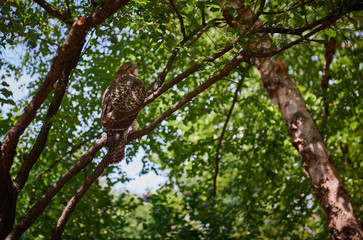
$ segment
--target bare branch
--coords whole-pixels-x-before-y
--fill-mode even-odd
[[[66,2],[67,10],[68,13],[71,17],[71,11],[69,3],[69,0],[64,1]]]
[[[63,211],[61,216],[58,221],[57,224],[56,228],[52,229],[52,240],[56,240],[61,239],[61,237],[64,231],[64,229],[68,219],[73,212],[78,202],[80,201],[84,194],[98,178],[109,164],[109,159],[107,154],[97,166],[95,170],[90,174],[82,185],[76,192],[67,205]]]
[[[193,33],[189,36],[185,37],[180,43],[174,50],[166,66],[162,72],[158,75],[158,77],[153,80],[148,87],[146,91],[146,96],[148,96],[160,88],[160,87],[164,82],[167,75],[180,49],[185,43],[189,41],[188,45],[187,43],[187,47],[188,47],[192,44],[200,37],[203,32],[209,29],[212,25],[208,25],[195,33],[196,34]],[[151,89],[156,82],[158,84],[151,91]],[[192,34],[193,34],[195,35],[193,37]]]
[[[71,26],[73,22],[74,21],[70,20],[71,16],[69,11],[65,12],[60,11],[52,6],[52,5],[48,3],[44,0],[32,0],[41,6],[43,8],[50,14],[58,19]]]
[[[302,2],[300,4],[300,1],[292,5],[289,9],[278,11],[268,12],[264,12],[263,10],[262,14],[267,15],[281,14],[282,13],[288,12],[295,9],[310,3],[314,1],[312,0],[308,0],[310,1]]]
[[[216,74],[214,75],[205,82],[199,86],[185,97],[180,100],[157,118],[145,128],[135,133],[128,136],[128,143],[135,139],[139,138],[147,134],[155,129],[164,119],[168,117],[188,102],[192,100],[196,96],[202,92],[216,82],[226,76],[242,62],[249,62],[249,59],[240,55],[236,55],[233,59],[229,64]]]
[[[186,35],[184,23],[183,18],[178,10],[175,5],[173,1],[174,0],[169,0],[169,2],[174,10],[180,22],[180,26],[183,37],[185,38],[187,37]]]
[[[245,55],[249,57],[261,58],[270,57],[271,57],[278,54],[279,53],[286,50],[299,43],[303,41],[308,39],[311,36],[332,25],[339,17],[337,16],[327,22],[316,28],[307,34],[292,42],[284,46],[277,50],[270,52],[264,52],[246,53]]]
[[[58,181],[45,189],[43,196],[39,200],[18,223],[13,230],[8,236],[5,240],[14,240],[19,238],[31,225],[44,210],[51,200],[69,180],[91,162],[97,152],[105,145],[107,137],[105,134],[74,164],[69,170],[60,177]]]
[[[337,12],[334,12],[322,18],[304,26],[304,27],[297,29],[280,28],[262,27],[258,27],[253,29],[252,32],[255,33],[275,33],[290,34],[297,35],[301,36],[303,32],[310,30],[316,27],[317,26],[327,22],[333,22],[337,20],[337,16],[339,19],[340,15],[338,16]]]
[[[327,99],[327,90],[329,86],[329,81],[331,78],[330,66],[336,49],[336,42],[335,38],[331,37],[329,40],[327,36],[325,42],[325,55],[324,53],[325,58],[324,69],[321,82],[321,87],[323,98],[323,117],[321,126],[321,133],[324,138],[325,142],[326,140],[326,134],[324,137],[324,134],[326,126],[327,119],[329,115],[329,103]]]
[[[201,67],[203,63],[208,62],[212,62],[232,49],[233,49],[233,45],[237,42],[239,38],[237,36],[237,38],[230,42],[229,44],[222,48],[210,58],[205,59],[201,61],[200,61],[176,77],[166,83],[160,88],[148,96],[145,100],[144,106],[148,104],[170,88],[184,79],[197,71]]]
[[[175,48],[170,58],[169,59],[167,64],[163,71],[159,74],[157,78],[153,80],[148,87],[147,90],[146,96],[150,95],[150,94],[158,89],[163,84],[167,74],[169,71],[177,55],[180,50],[180,47],[183,46],[188,39],[186,38],[185,38],[181,41],[180,45]],[[157,84],[153,89],[151,92],[150,90],[155,83],[157,83]]]
[[[81,18],[73,24],[73,28],[71,29],[67,38],[63,44],[58,50],[56,55],[53,60],[52,66],[43,83],[29,104],[25,107],[24,112],[20,118],[8,132],[1,148],[0,166],[1,174],[5,175],[10,170],[16,151],[16,147],[20,137],[30,123],[34,118],[37,111],[43,103],[52,89],[56,81],[61,78],[61,75],[68,61],[78,50],[84,41],[89,30],[93,27],[101,23],[113,14],[120,8],[124,6],[130,0],[114,0],[106,3],[103,8],[97,11],[87,18]]]
[[[220,155],[220,151],[225,132],[235,105],[237,101],[238,95],[238,93],[243,83],[244,79],[244,77],[242,77],[237,84],[232,102],[232,103],[223,126],[222,131],[220,135],[219,140],[216,151],[215,164],[215,169],[213,181],[213,188],[212,193],[208,196],[208,200],[211,198],[216,196],[217,180],[217,179],[219,172],[219,162],[221,157]]]
[[[261,14],[262,14],[264,6],[265,6],[265,0],[261,0],[260,6],[258,11],[257,12],[253,17],[250,23],[250,30],[252,27],[256,22]]]

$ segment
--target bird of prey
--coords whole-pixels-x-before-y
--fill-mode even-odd
[[[119,69],[117,72],[117,76],[110,84],[103,95],[102,106],[102,124],[104,129],[107,134],[107,145],[109,149],[109,163],[115,164],[121,161],[125,155],[124,150],[127,139],[128,131],[129,127],[132,126],[132,132],[136,132],[137,124],[136,118],[143,105],[145,97],[145,89],[143,81],[137,77],[137,63],[131,62],[125,62]]]

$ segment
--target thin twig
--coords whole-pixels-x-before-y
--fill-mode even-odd
[[[264,6],[265,6],[265,0],[261,0],[260,6],[257,12],[253,17],[250,23],[250,25],[249,29],[252,29],[252,25],[253,27],[254,25],[258,19],[261,14],[262,14]]]
[[[158,75],[158,77],[151,82],[147,89],[147,93],[146,94],[147,96],[158,89],[163,84],[166,77],[177,55],[180,50],[180,47],[183,46],[188,39],[186,38],[184,38],[181,42],[174,50],[171,56],[168,61],[166,66],[162,72]],[[151,88],[156,82],[157,84],[151,92],[150,90]]]
[[[225,132],[231,116],[235,105],[237,101],[238,97],[238,93],[243,83],[244,79],[243,77],[242,77],[237,84],[234,94],[234,96],[230,108],[223,126],[222,131],[220,135],[218,144],[216,149],[215,164],[215,168],[213,180],[213,188],[212,193],[208,196],[208,200],[216,196],[217,180],[217,179],[219,172],[219,162],[221,157],[220,155],[220,151]]]
[[[310,30],[321,24],[332,21],[332,19],[335,19],[340,17],[340,13],[339,15],[338,12],[334,12],[324,17],[304,26],[304,27],[297,29],[280,28],[262,27],[255,28],[251,31],[254,33],[277,33],[290,34],[297,35],[301,36],[304,31]]]
[[[178,10],[175,5],[173,1],[174,0],[169,0],[169,2],[174,10],[180,22],[181,34],[182,32],[183,38],[186,38],[187,36],[185,30],[185,28],[183,18]]]
[[[336,16],[328,22],[327,22],[316,28],[307,34],[292,42],[284,46],[277,50],[269,52],[262,52],[248,53],[244,54],[249,57],[259,58],[263,58],[270,57],[274,56],[281,52],[286,50],[299,43],[307,39],[311,36],[318,32],[319,32],[324,29],[329,27],[334,22],[338,19],[339,19],[339,16]]]
[[[177,76],[166,83],[164,85],[148,96],[145,100],[144,106],[148,104],[154,100],[163,93],[169,89],[173,86],[192,74],[199,70],[203,63],[208,62],[212,62],[226,53],[232,49],[233,49],[233,45],[237,42],[239,38],[238,37],[232,41],[222,48],[211,57],[200,61],[182,73]]]
[[[54,7],[50,4],[43,0],[32,0],[38,4],[50,14],[58,19],[62,21],[68,25],[72,26],[73,22],[71,20],[70,22],[71,16],[69,11],[65,12],[60,11]]]
[[[336,41],[334,37],[331,37],[329,40],[327,36],[325,42],[325,55],[324,53],[325,58],[324,69],[321,82],[321,87],[323,99],[323,117],[321,127],[321,134],[323,137],[325,142],[326,140],[326,135],[325,133],[327,120],[329,115],[329,103],[327,99],[327,90],[329,86],[329,80],[331,79],[331,75],[330,68],[336,48]]]
[[[160,74],[151,82],[147,88],[146,92],[146,96],[150,95],[159,89],[164,82],[167,75],[172,65],[175,60],[178,53],[183,45],[188,42],[187,47],[191,46],[201,35],[204,31],[206,31],[212,26],[217,23],[217,20],[214,24],[208,25],[204,27],[198,31],[194,34],[194,32],[182,40],[179,44],[174,50],[171,56],[168,61],[167,65],[166,66]],[[156,82],[158,84],[154,87],[153,87]],[[152,90],[150,89],[153,88]]]
[[[299,4],[297,3],[293,4],[289,9],[285,10],[278,11],[268,12],[262,12],[262,14],[267,15],[271,14],[272,15],[278,14],[285,13],[300,7],[302,6],[310,3],[314,1],[313,0],[309,0],[309,1],[299,3]]]
[[[70,17],[71,16],[72,17],[71,11],[69,3],[69,0],[64,1],[66,2],[67,10],[67,11]]]

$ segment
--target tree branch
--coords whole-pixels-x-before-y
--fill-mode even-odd
[[[188,47],[198,39],[202,33],[210,28],[213,24],[212,25],[208,25],[204,27],[200,30],[195,33],[196,34],[193,33],[184,38],[174,50],[166,66],[162,72],[158,75],[158,77],[153,80],[149,85],[146,91],[146,96],[149,96],[154,92],[159,89],[162,84],[163,84],[168,73],[180,49],[185,43],[189,41],[188,45],[187,43],[187,47]],[[157,84],[151,91],[151,89],[156,82]],[[194,34],[193,36],[191,35]]]
[[[312,2],[314,1],[312,0],[307,0],[309,1],[299,3],[299,4],[297,3],[293,4],[289,9],[285,10],[270,12],[264,12],[263,10],[262,14],[267,15],[281,14],[282,13],[288,12],[295,9],[307,4],[311,3]]]
[[[187,38],[186,31],[185,33],[185,28],[183,18],[178,10],[175,5],[173,1],[174,0],[169,0],[169,4],[170,3],[178,18],[180,22],[180,26],[182,35],[183,35],[183,38]]]
[[[69,180],[91,162],[97,152],[105,145],[107,137],[105,133],[92,147],[89,148],[89,149],[69,170],[61,176],[57,182],[51,185],[45,189],[43,196],[39,200],[18,223],[13,230],[8,236],[5,240],[14,240],[19,238],[31,225],[44,210],[51,200]]]
[[[220,156],[220,151],[225,132],[228,124],[236,102],[237,102],[238,94],[239,91],[243,83],[244,79],[244,77],[242,77],[237,84],[232,102],[232,103],[223,126],[222,131],[220,135],[218,144],[216,150],[215,165],[215,169],[213,181],[213,188],[212,193],[208,196],[208,200],[216,196],[217,180],[217,179],[219,172],[219,162],[221,157]]]
[[[321,87],[323,99],[323,117],[321,127],[321,133],[325,140],[326,140],[326,134],[324,137],[324,131],[325,133],[327,119],[329,115],[329,103],[327,99],[327,90],[329,86],[329,81],[331,78],[330,66],[336,49],[336,41],[334,37],[331,37],[329,40],[327,36],[325,42],[325,55],[324,53],[325,58],[324,69],[321,82]]]
[[[61,237],[64,231],[65,226],[70,216],[73,212],[76,206],[81,199],[85,193],[98,178],[109,164],[109,159],[107,154],[97,166],[95,170],[89,175],[85,181],[81,186],[76,192],[67,205],[63,211],[61,216],[58,221],[57,224],[56,228],[52,229],[52,240],[56,240],[61,239]]]
[[[214,75],[205,82],[199,86],[193,91],[188,94],[188,95],[180,100],[166,111],[158,117],[151,123],[148,126],[141,130],[128,136],[128,143],[147,134],[155,129],[162,121],[195,97],[216,82],[226,76],[242,62],[249,62],[249,59],[240,54],[235,56],[231,62],[220,71]]]
[[[86,154],[81,157],[81,159],[64,174],[60,178],[57,182],[46,189],[44,194],[41,198],[30,210],[23,218],[5,240],[10,240],[17,239],[35,220],[44,210],[51,200],[70,178],[76,174],[90,162],[94,156],[106,143],[106,134],[99,141],[88,150]],[[212,77],[174,105],[156,119],[145,128],[138,132],[128,136],[128,143],[147,134],[156,128],[156,126],[178,109],[216,82],[226,76],[242,62],[248,62],[248,60],[240,55],[237,55],[231,62],[230,64],[225,67],[219,72]],[[96,169],[87,179],[70,202],[66,209],[70,210],[69,214],[64,212],[57,228],[54,237],[56,237],[63,232],[64,226],[69,215],[73,210],[75,206],[86,191],[108,165],[107,154]]]
[[[196,96],[214,83],[226,76],[242,62],[246,60],[240,55],[237,55],[231,62],[231,63],[196,89],[181,100],[161,115],[144,129],[134,134],[128,136],[128,143],[133,140],[142,136],[155,129],[156,126],[164,119],[169,116],[174,112],[181,107],[186,103],[190,101]],[[109,163],[108,155],[107,154],[88,178],[85,181],[72,198],[68,203],[61,216],[58,221],[56,228],[52,232],[52,240],[56,240],[60,239],[64,231],[65,226],[70,216],[74,210],[76,206],[81,199],[84,194],[102,173]]]
[[[57,159],[44,171],[36,176],[37,179],[41,179],[44,174],[48,172],[58,163],[66,157],[64,156],[70,155],[77,151],[78,150],[88,142],[96,138],[101,136],[101,133],[100,133],[85,140],[73,146],[72,149],[67,152],[62,156],[61,156]]]
[[[163,84],[166,77],[177,55],[180,50],[180,47],[183,46],[188,39],[186,38],[184,38],[180,43],[180,45],[175,48],[171,56],[168,61],[166,66],[162,72],[158,75],[158,77],[151,82],[147,89],[146,96],[148,96],[155,91],[160,88],[161,85]],[[153,89],[151,92],[150,90],[153,86],[156,82],[157,84]]]
[[[192,74],[196,72],[201,67],[203,63],[208,62],[212,62],[232,49],[233,49],[233,45],[237,42],[239,38],[237,36],[237,38],[230,42],[229,44],[222,48],[210,58],[205,59],[201,61],[200,61],[176,77],[172,79],[166,83],[164,85],[148,96],[146,97],[145,101],[144,106],[150,103],[151,102],[163,93],[169,89],[173,86]]]
[[[18,192],[23,188],[28,178],[31,169],[38,159],[40,155],[43,151],[45,147],[49,132],[52,126],[52,120],[56,114],[61,104],[62,99],[64,95],[69,81],[70,75],[72,71],[76,66],[80,56],[84,42],[83,42],[79,48],[77,53],[73,56],[66,65],[65,69],[60,80],[57,85],[52,100],[50,104],[43,124],[37,138],[35,143],[29,153],[24,156],[24,161],[18,174],[14,182]]]
[[[340,13],[336,11],[324,17],[304,26],[304,27],[297,29],[280,28],[262,27],[257,27],[252,30],[253,33],[275,33],[290,34],[297,35],[301,36],[303,32],[310,30],[316,27],[317,26],[327,22],[335,21],[340,17],[342,13],[338,14]]]
[[[250,29],[252,29],[252,27],[256,22],[261,14],[262,14],[264,6],[265,6],[265,0],[261,0],[260,6],[256,14],[255,13],[250,23]]]
[[[62,21],[68,25],[72,26],[73,21],[71,20],[70,20],[72,16],[71,16],[69,11],[65,12],[60,11],[44,0],[32,0],[35,2],[48,12],[50,14],[56,18]]]
[[[333,18],[328,22],[326,22],[319,27],[316,28],[307,34],[292,42],[284,46],[277,50],[270,52],[264,52],[246,53],[245,55],[249,57],[259,58],[263,58],[270,57],[277,55],[279,53],[284,51],[301,42],[307,39],[311,36],[332,25],[339,17],[337,16]]]
[[[51,68],[44,81],[29,104],[25,107],[24,112],[18,121],[15,123],[14,127],[9,130],[1,147],[0,167],[1,171],[0,174],[5,174],[10,170],[16,151],[16,147],[20,137],[30,123],[34,118],[37,111],[43,103],[52,89],[55,83],[61,76],[66,64],[73,55],[77,52],[79,48],[85,40],[86,35],[91,28],[101,23],[126,4],[130,0],[114,0],[106,3],[104,7],[97,11],[87,18],[81,18],[73,24],[73,28],[71,29],[67,38],[61,47],[58,49],[57,54],[54,58]]]

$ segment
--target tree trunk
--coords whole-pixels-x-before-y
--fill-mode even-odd
[[[13,183],[9,174],[7,173],[6,173],[0,176],[0,183],[1,181],[0,188],[0,239],[5,239],[6,236],[10,233],[13,228],[15,218],[17,193],[13,185]]]
[[[262,59],[256,57],[252,59],[255,66],[259,69],[264,86],[267,90],[272,103],[278,105],[284,120],[293,145],[297,149],[306,172],[311,182],[312,188],[316,196],[324,210],[329,224],[328,227],[334,239],[363,239],[363,230],[357,219],[347,191],[330,157],[329,153],[315,124],[306,106],[302,97],[293,80],[288,74],[288,70],[285,64],[279,60],[273,61],[268,58]],[[229,13],[226,6],[222,5],[225,16],[231,26],[236,29],[242,34],[249,30],[263,26],[262,22],[258,20],[258,15],[263,11],[264,1],[262,1],[256,15],[250,9],[244,6],[244,1],[232,1],[227,3],[228,6],[234,8],[238,11],[238,17],[234,18]],[[271,51],[271,40],[267,33],[260,33],[260,39],[253,39],[250,34],[249,39],[248,53],[262,53]]]
[[[281,112],[293,145],[297,149],[306,172],[311,182],[312,188],[316,196],[324,210],[329,223],[328,227],[334,239],[363,239],[363,232],[357,219],[347,191],[331,159],[327,148],[309,112],[304,103],[304,101],[292,78],[288,74],[288,70],[285,64],[279,60],[273,61],[266,59],[263,63],[258,66],[260,71],[263,83],[267,89],[272,103],[277,103]]]

